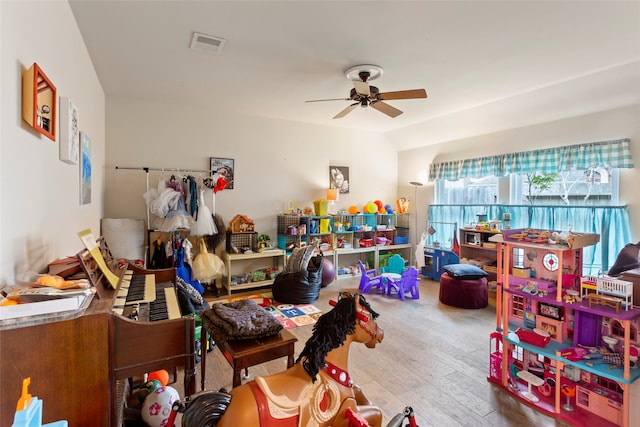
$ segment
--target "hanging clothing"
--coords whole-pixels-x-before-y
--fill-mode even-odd
[[[199,206],[197,212],[197,218],[194,225],[191,229],[191,235],[195,236],[199,236],[212,235],[217,234],[218,231],[216,226],[212,215],[208,207],[205,203],[204,198],[204,189],[200,189],[200,194],[198,200]]]
[[[189,193],[188,206],[188,210],[195,219],[197,219],[199,204],[197,186],[196,179],[192,176],[187,176]]]
[[[171,209],[164,218],[156,218],[152,223],[153,228],[160,231],[171,232],[181,229],[190,230],[195,222],[189,213],[185,209],[184,195],[180,194],[177,206],[175,209]]]
[[[153,242],[153,246],[154,250],[151,261],[150,266],[151,269],[161,269],[170,267],[170,266],[162,240],[159,238]]]

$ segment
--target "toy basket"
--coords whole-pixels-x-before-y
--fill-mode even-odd
[[[540,347],[545,347],[549,343],[551,338],[549,335],[545,336],[539,334],[533,331],[520,328],[518,328],[515,332],[521,342],[534,345]]]

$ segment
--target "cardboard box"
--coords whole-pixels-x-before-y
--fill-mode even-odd
[[[514,267],[512,270],[512,275],[519,278],[530,278],[531,276],[530,272],[531,268],[520,268]]]

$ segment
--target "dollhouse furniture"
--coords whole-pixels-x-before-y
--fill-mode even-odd
[[[396,279],[392,277],[387,277],[387,295],[391,295],[392,292],[396,292],[400,300],[405,300],[405,294],[409,293],[413,299],[419,299],[419,274],[417,268],[411,266],[401,274],[400,278]]]
[[[528,371],[522,370],[515,374],[527,383],[527,390],[519,392],[527,399],[534,402],[538,402],[539,398],[532,393],[532,386],[538,387],[544,385],[544,380]]]
[[[477,309],[487,307],[488,301],[487,273],[478,267],[468,264],[452,264],[444,267],[444,272],[440,277],[440,285],[439,300],[444,304],[460,308],[471,309]]]
[[[361,278],[359,286],[359,291],[364,294],[368,294],[374,287],[378,293],[386,294],[385,282],[382,277],[377,275],[376,269],[369,269],[368,271],[360,259],[358,263],[361,274]]]
[[[601,304],[589,304],[589,295],[599,296],[596,277],[579,280],[563,281],[563,277],[570,275],[580,276],[582,271],[582,247],[511,240],[505,234],[501,276],[503,280],[497,291],[496,332],[491,334],[490,372],[489,380],[516,398],[522,400],[535,409],[579,427],[598,426],[640,426],[640,420],[629,416],[635,399],[630,386],[640,378],[640,369],[632,366],[631,349],[638,345],[640,322],[640,309],[631,307],[627,310],[620,310]],[[549,397],[539,393],[537,402],[531,401],[510,387],[511,367],[514,363],[520,371],[536,372],[536,376],[555,380]],[[543,346],[520,339],[514,331],[519,328],[528,329],[538,328],[549,333],[551,340]],[[513,273],[514,265],[536,271],[535,277],[523,278]],[[540,291],[534,294],[525,292],[525,288],[532,280]],[[563,299],[568,289],[584,298]],[[603,337],[611,335],[619,340],[609,349],[612,341]]]

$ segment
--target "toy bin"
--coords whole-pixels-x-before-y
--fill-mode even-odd
[[[327,215],[328,208],[328,204],[327,200],[318,200],[314,201],[314,207],[315,215],[319,216],[323,216]]]

